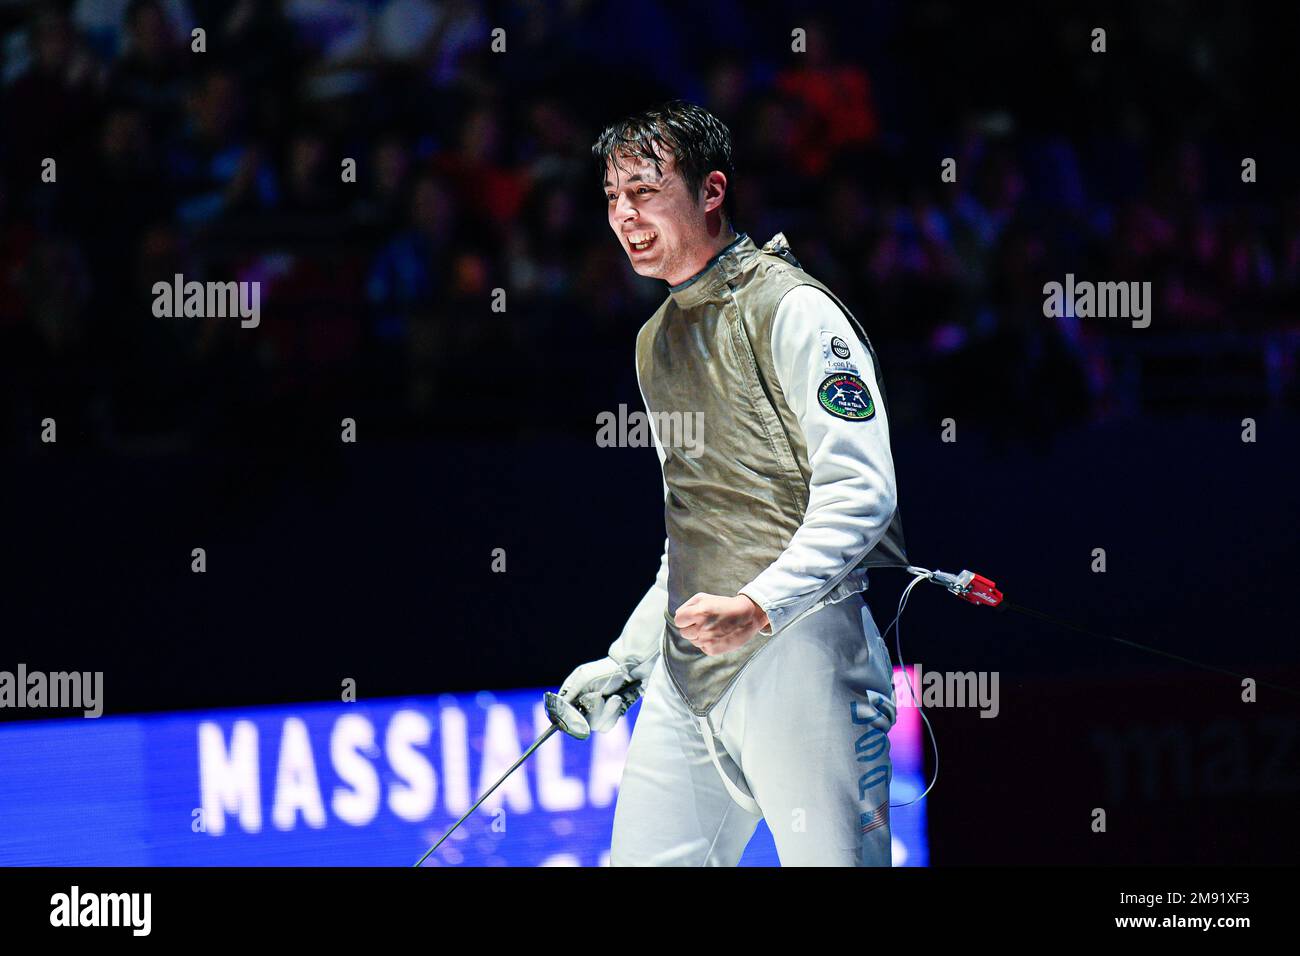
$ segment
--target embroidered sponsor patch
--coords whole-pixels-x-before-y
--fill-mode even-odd
[[[844,372],[856,375],[860,372],[859,367],[851,359],[852,353],[850,345],[844,338],[829,330],[822,330],[820,334],[824,368],[827,373],[836,372]]]
[[[818,399],[822,407],[830,414],[849,421],[862,421],[872,419],[875,413],[874,402],[867,386],[857,375],[849,373],[837,373],[829,376],[822,382],[818,390]]]

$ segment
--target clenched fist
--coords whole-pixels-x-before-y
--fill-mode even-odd
[[[697,593],[681,605],[675,613],[674,622],[682,635],[707,655],[712,656],[723,654],[741,647],[769,623],[766,612],[747,596],[726,597],[704,593]]]

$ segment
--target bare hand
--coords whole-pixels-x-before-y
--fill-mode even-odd
[[[741,647],[768,624],[767,614],[747,596],[726,597],[698,592],[678,608],[673,619],[681,634],[708,656],[720,655]]]

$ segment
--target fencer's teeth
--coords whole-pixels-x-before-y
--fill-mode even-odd
[[[629,235],[629,243],[635,248],[639,250],[646,248],[650,242],[657,238],[657,232],[647,232],[636,237]]]

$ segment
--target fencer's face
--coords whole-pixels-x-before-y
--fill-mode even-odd
[[[662,279],[671,284],[683,282],[699,271],[702,249],[704,261],[711,255],[703,200],[704,187],[697,193],[690,190],[676,169],[675,160],[669,150],[658,167],[648,159],[623,154],[608,162],[604,183],[609,223],[636,272],[644,276]]]

